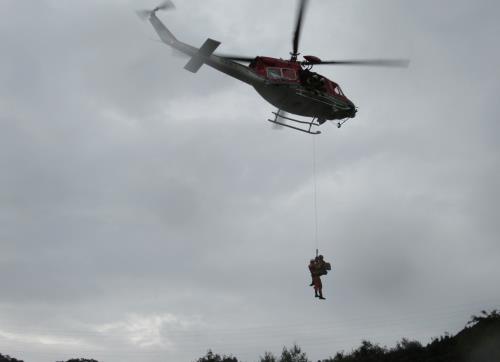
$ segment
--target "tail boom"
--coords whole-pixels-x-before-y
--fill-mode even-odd
[[[242,81],[252,86],[261,85],[265,82],[265,79],[246,66],[238,63],[218,56],[213,54],[215,50],[221,43],[209,38],[205,42],[199,49],[178,40],[162,22],[158,18],[155,11],[149,15],[149,20],[160,38],[162,42],[191,57],[191,58],[184,68],[194,73],[205,63],[209,66],[230,76]]]

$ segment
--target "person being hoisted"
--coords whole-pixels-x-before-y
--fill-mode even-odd
[[[312,280],[310,286],[314,286],[315,297],[324,300],[322,292],[322,285],[321,276],[327,274],[328,270],[331,270],[331,266],[330,263],[324,261],[323,255],[318,255],[315,259],[311,259],[308,267],[311,274]]]

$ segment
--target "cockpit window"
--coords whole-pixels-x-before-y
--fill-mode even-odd
[[[344,95],[342,91],[339,86],[335,86],[334,90],[335,94],[341,95],[344,96]]]
[[[281,77],[281,69],[279,68],[272,67],[268,67],[267,70],[267,77],[270,79],[280,79]]]

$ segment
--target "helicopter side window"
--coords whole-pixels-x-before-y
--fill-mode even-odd
[[[267,70],[267,77],[270,79],[281,79],[281,70],[280,68],[272,67],[268,67]]]
[[[282,68],[282,76],[284,79],[291,80],[296,80],[297,78],[297,74],[295,70],[293,69],[286,68]]]

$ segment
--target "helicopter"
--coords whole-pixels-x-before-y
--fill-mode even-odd
[[[267,119],[273,124],[286,127],[310,134],[316,135],[322,133],[317,128],[328,120],[336,120],[338,129],[349,119],[354,118],[357,112],[357,108],[352,101],[348,99],[337,83],[311,70],[313,66],[322,65],[351,65],[401,67],[407,67],[410,61],[401,59],[339,60],[332,60],[324,61],[315,56],[309,55],[303,56],[304,60],[298,60],[299,54],[299,44],[304,14],[309,0],[300,0],[298,8],[292,42],[292,49],[289,60],[263,56],[249,57],[233,55],[223,55],[214,53],[221,42],[209,38],[198,48],[179,41],[156,15],[158,11],[176,8],[171,0],[167,0],[151,10],[140,10],[136,13],[144,20],[149,20],[162,42],[190,57],[184,68],[194,74],[205,64],[215,69],[250,85],[268,102],[277,108],[273,119]],[[289,114],[310,118],[310,122],[290,117]]]

